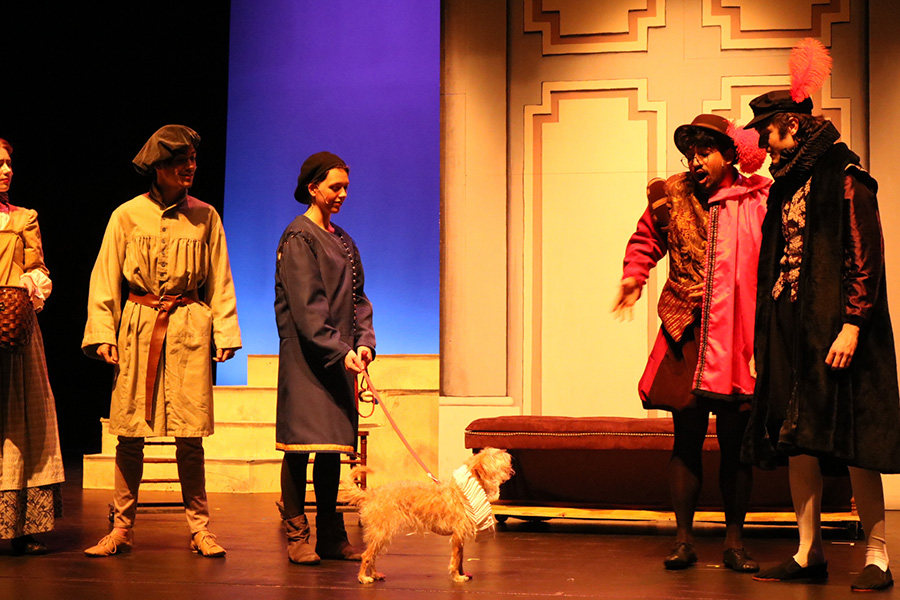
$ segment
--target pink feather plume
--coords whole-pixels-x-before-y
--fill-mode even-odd
[[[756,173],[762,166],[766,157],[766,151],[759,147],[759,136],[758,132],[752,129],[746,130],[742,127],[737,127],[731,122],[726,133],[733,139],[736,149],[738,162],[738,166],[741,172],[748,174]]]
[[[832,59],[826,47],[819,41],[813,38],[804,38],[792,49],[789,60],[789,67],[791,82],[791,98],[798,103],[809,97],[820,88],[831,73]]]

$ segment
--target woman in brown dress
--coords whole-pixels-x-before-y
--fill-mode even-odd
[[[49,384],[40,328],[34,319],[30,341],[18,350],[0,349],[0,482],[0,538],[11,540],[12,554],[44,554],[48,549],[32,535],[53,530],[54,518],[61,515],[60,486],[64,479],[63,466],[59,444],[54,398]],[[40,310],[52,287],[44,261],[36,211],[10,204],[8,194],[12,177],[11,144],[0,138],[0,286],[25,289],[36,311]],[[8,310],[4,303],[0,311]]]

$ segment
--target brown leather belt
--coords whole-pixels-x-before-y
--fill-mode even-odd
[[[158,312],[152,333],[147,365],[145,388],[145,421],[152,422],[154,391],[163,345],[165,341],[169,318],[170,314],[175,308],[197,302],[193,298],[176,295],[168,295],[158,296],[148,293],[130,291],[128,300],[135,303],[152,308]]]

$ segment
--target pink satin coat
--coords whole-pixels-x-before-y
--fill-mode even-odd
[[[719,189],[709,200],[710,213],[704,270],[705,284],[700,307],[700,331],[697,367],[692,380],[694,394],[718,398],[752,396],[755,381],[751,374],[749,365],[752,356],[758,256],[761,239],[761,226],[765,215],[768,190],[772,182],[767,178],[756,175],[745,177],[738,174],[732,186]],[[648,206],[628,243],[624,263],[623,278],[634,277],[643,285],[654,265],[668,252],[668,236],[653,220]],[[665,354],[667,342],[661,328],[639,385],[640,396],[645,402],[659,363]]]

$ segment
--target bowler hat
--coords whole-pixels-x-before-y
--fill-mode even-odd
[[[722,151],[726,149],[734,146],[734,141],[728,133],[728,129],[730,124],[728,120],[718,115],[710,114],[700,114],[689,124],[681,125],[675,130],[674,137],[675,145],[682,154],[686,154],[691,149],[690,144],[690,138],[692,133],[698,128],[705,130],[710,133],[723,144]]]

